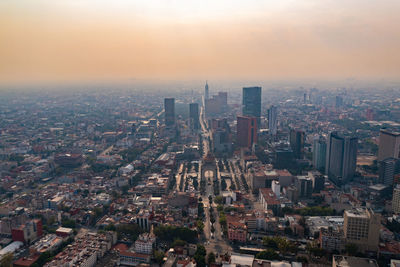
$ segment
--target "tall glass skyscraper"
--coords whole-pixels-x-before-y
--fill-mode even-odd
[[[326,163],[325,170],[327,175],[335,184],[340,185],[344,184],[353,178],[355,173],[357,160],[357,150],[358,138],[339,135],[337,132],[333,132],[328,135],[327,146]]]
[[[200,128],[199,117],[199,107],[198,103],[190,103],[189,106],[189,110],[190,120],[192,128],[197,130],[198,129]]]
[[[164,99],[165,117],[165,123],[167,126],[174,125],[175,123],[175,99],[173,98],[166,98]]]
[[[260,125],[261,107],[261,87],[244,87],[243,90],[243,101],[242,99],[243,108],[242,112],[244,116],[249,116],[256,117],[257,119],[257,124]]]

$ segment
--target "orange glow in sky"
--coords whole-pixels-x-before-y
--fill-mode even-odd
[[[265,0],[237,1],[233,0],[203,1],[181,0],[153,0],[139,1],[117,0],[0,0],[0,83],[14,83],[35,81],[121,81],[134,78],[139,79],[288,79],[307,78],[330,79],[354,77],[363,79],[400,78],[400,0]]]

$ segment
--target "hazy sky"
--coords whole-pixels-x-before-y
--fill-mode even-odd
[[[400,79],[400,0],[240,0],[145,0],[141,1],[127,0],[0,0],[0,83],[52,82],[73,81],[121,81],[135,79],[263,79],[340,79],[347,78],[370,79]]]

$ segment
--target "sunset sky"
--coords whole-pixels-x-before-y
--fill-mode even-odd
[[[141,1],[125,0],[0,0],[0,83],[58,82],[69,81],[122,81],[132,79],[243,79],[343,79],[347,78],[370,79],[389,79],[400,80],[400,0],[248,0],[244,1],[226,0],[145,0]]]

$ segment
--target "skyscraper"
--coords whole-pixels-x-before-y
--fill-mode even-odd
[[[240,147],[248,147],[250,148],[253,144],[257,142],[257,120],[255,117],[241,116],[237,116],[237,142]]]
[[[277,107],[276,107],[272,105],[268,110],[268,123],[269,133],[272,135],[276,135],[277,133]]]
[[[189,106],[190,123],[192,127],[192,128],[196,130],[200,128],[199,117],[199,107],[198,103],[190,103]]]
[[[333,132],[329,134],[327,142],[325,171],[328,176],[334,183],[338,185],[342,185],[353,178],[355,173],[356,168],[357,156],[357,148],[358,138],[356,137],[341,136],[337,132]]]
[[[293,152],[295,158],[300,159],[303,157],[304,147],[305,136],[304,131],[297,129],[291,129],[289,139],[291,148]]]
[[[209,87],[207,82],[206,80],[205,91],[204,97],[205,101],[207,99],[209,99]]]
[[[400,161],[399,159],[391,158],[387,158],[383,160],[378,162],[379,181],[383,184],[388,186],[392,186],[394,182],[394,176],[399,173],[400,165]]]
[[[381,128],[379,140],[379,144],[378,161],[381,161],[387,158],[400,158],[400,133],[396,132],[392,132],[388,130],[382,129]]]
[[[312,191],[313,193],[312,184],[312,179],[306,176],[297,176],[295,181],[295,185],[298,190],[299,194],[299,197],[311,197]]]
[[[341,96],[336,96],[335,103],[335,107],[338,108],[343,106],[343,97]]]
[[[244,116],[249,116],[256,117],[258,125],[260,124],[261,108],[261,87],[244,87],[243,90],[243,98],[242,102],[243,106],[243,110],[242,112]]]
[[[175,99],[173,98],[166,98],[164,99],[165,117],[165,124],[168,126],[173,125],[175,122]]]
[[[313,164],[315,168],[316,169],[322,171],[326,170],[325,169],[326,159],[326,141],[320,136],[319,136],[313,140]]]
[[[218,92],[218,94],[217,95],[213,95],[211,98],[205,99],[205,113],[207,117],[217,117],[227,110],[227,92]]]

